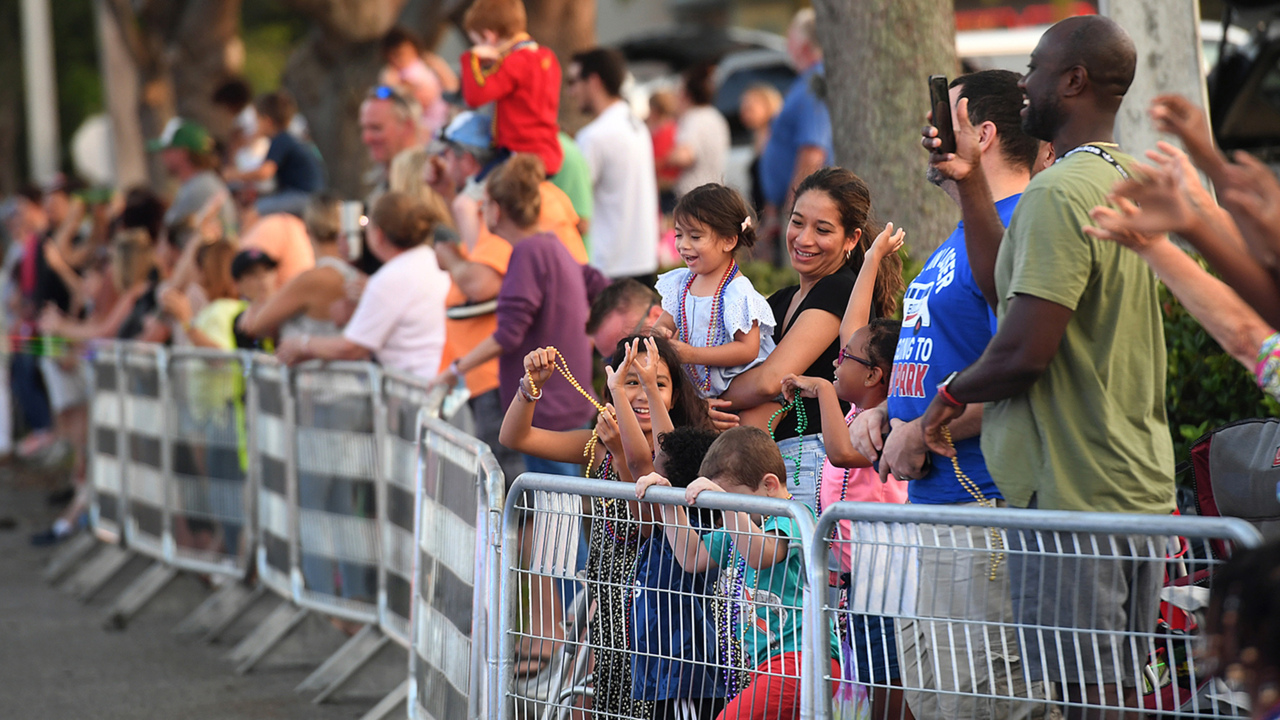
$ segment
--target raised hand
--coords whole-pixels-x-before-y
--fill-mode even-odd
[[[625,458],[620,429],[615,416],[616,412],[612,404],[607,404],[605,411],[599,413],[597,417],[596,433],[599,440],[614,457],[621,461]]]
[[[630,371],[636,363],[638,352],[639,339],[634,339],[626,345],[624,357],[617,364],[616,368],[606,367],[606,383],[614,398],[615,402],[623,402],[619,395],[625,392],[626,379]]]
[[[932,111],[926,116],[930,124],[925,126],[922,132],[922,146],[931,153],[929,163],[945,177],[957,181],[965,180],[980,164],[982,152],[979,137],[979,130],[970,121],[968,110],[968,98],[963,98],[956,104],[953,114],[953,124],[956,141],[956,152],[944,154],[936,153],[936,148],[941,144],[937,136],[937,128],[932,125]]]
[[[868,256],[872,258],[877,262],[885,257],[896,252],[905,244],[905,230],[899,228],[895,230],[894,224],[890,221],[877,236],[869,249]]]
[[[1181,95],[1166,94],[1155,97],[1149,109],[1149,114],[1158,130],[1176,136],[1186,147],[1194,163],[1212,177],[1227,163],[1214,145],[1211,128],[1206,115],[1203,110]]]
[[[550,347],[536,349],[527,354],[524,360],[524,368],[527,374],[540,389],[554,372],[554,363],[556,355],[555,349]]]
[[[1246,152],[1238,151],[1234,156],[1235,163],[1229,166],[1225,173],[1228,179],[1220,194],[1223,205],[1234,217],[1252,253],[1259,262],[1274,268],[1280,255],[1280,183],[1269,167]]]

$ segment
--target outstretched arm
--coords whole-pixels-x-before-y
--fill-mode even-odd
[[[965,227],[966,249],[974,277],[989,305],[995,309],[999,300],[994,277],[996,258],[1005,230],[998,213],[981,164],[981,149],[978,129],[971,123],[968,112],[968,98],[962,98],[956,105],[953,115],[957,149],[955,153],[943,154],[935,152],[939,144],[936,127],[926,125],[922,146],[931,151],[930,164],[945,177],[956,181]]]
[[[854,448],[850,433],[839,404],[839,400],[833,384],[825,379],[790,375],[783,381],[782,390],[789,400],[798,395],[808,398],[818,398],[821,412],[822,431],[828,459],[833,466],[844,468],[869,467],[872,463]]]
[[[898,251],[904,243],[905,231],[900,228],[894,233],[894,225],[890,221],[874,240],[864,259],[841,322],[840,331],[840,343],[842,347],[847,344],[854,333],[869,323],[876,282],[881,261],[889,254]]]

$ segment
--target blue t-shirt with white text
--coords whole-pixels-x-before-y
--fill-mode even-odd
[[[978,359],[996,332],[996,318],[977,284],[967,257],[963,221],[947,240],[931,254],[922,270],[909,286],[903,299],[903,321],[895,356],[887,407],[889,417],[909,421],[923,415],[936,393],[936,386],[951,373],[965,369]],[[909,502],[917,504],[946,504],[975,501],[973,495],[961,485],[949,459],[935,456],[930,471],[922,478],[910,481],[908,488]],[[982,456],[979,436],[956,442],[957,457],[961,470],[974,481],[987,498],[1001,498]],[[1020,195],[1014,195],[996,202],[996,208],[1003,224],[1007,226]]]

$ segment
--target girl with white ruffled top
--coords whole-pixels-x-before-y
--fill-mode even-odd
[[[661,294],[664,313],[657,326],[668,333],[675,350],[704,397],[716,397],[727,388],[732,378],[763,362],[775,346],[772,337],[775,319],[769,304],[740,271],[735,255],[755,243],[755,224],[750,207],[736,190],[713,183],[700,186],[682,196],[674,211],[676,248],[688,268],[669,271],[658,278],[656,289]]]

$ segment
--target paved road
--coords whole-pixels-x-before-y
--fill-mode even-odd
[[[7,720],[82,719],[230,720],[315,718],[321,720],[359,717],[374,704],[374,699],[349,697],[336,704],[317,706],[292,691],[329,648],[337,648],[343,637],[319,621],[268,665],[245,676],[237,676],[224,656],[230,645],[210,645],[175,637],[170,630],[208,593],[196,579],[182,576],[156,603],[143,610],[124,631],[108,631],[102,626],[106,608],[128,579],[146,566],[135,560],[122,576],[87,606],[41,580],[41,572],[52,551],[30,547],[28,536],[45,525],[51,515],[44,504],[45,490],[11,465],[0,468],[0,515],[17,519],[18,527],[0,531],[0,716]],[[229,641],[247,633],[252,617],[232,628]],[[259,617],[270,610],[269,604],[255,612]]]

